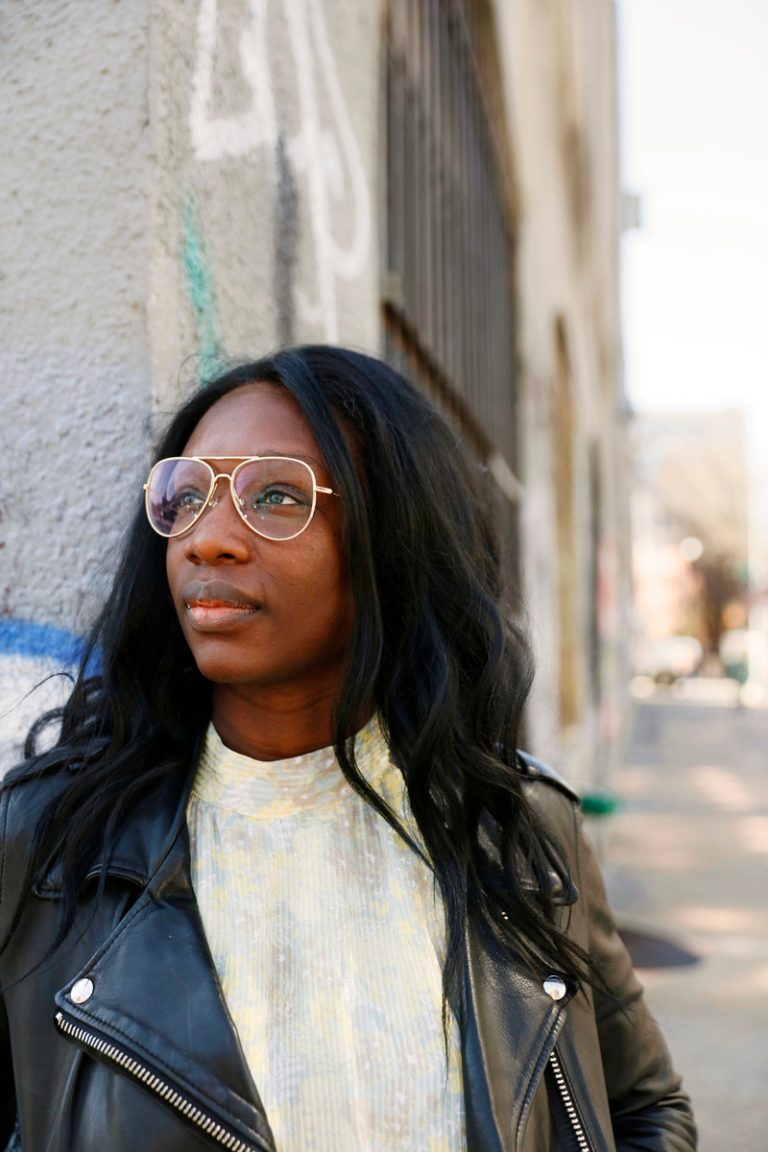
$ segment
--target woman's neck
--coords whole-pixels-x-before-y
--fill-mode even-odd
[[[308,698],[305,692],[277,691],[252,693],[237,686],[216,684],[213,688],[212,707],[212,721],[222,741],[226,747],[255,759],[266,761],[291,758],[333,744],[335,736],[333,717],[334,701],[326,696]],[[361,726],[369,719],[373,708],[361,720]]]

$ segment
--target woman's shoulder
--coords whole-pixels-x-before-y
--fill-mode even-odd
[[[47,807],[61,795],[71,781],[72,772],[66,765],[60,763],[54,767],[43,758],[38,757],[20,763],[8,771],[0,783],[0,850],[2,854],[2,863],[7,873],[10,856],[25,856],[29,849],[40,817]]]
[[[581,828],[580,797],[561,774],[549,765],[518,749],[516,763],[525,798],[538,826],[539,832],[544,834],[543,845],[549,866],[552,885],[551,891],[556,902],[571,903],[576,899],[579,868]]]
[[[44,803],[53,798],[64,789],[71,780],[75,766],[68,763],[64,756],[57,756],[50,752],[45,754],[24,760],[11,767],[0,779],[0,802],[23,811],[28,805],[34,807],[40,802]]]
[[[551,787],[575,804],[579,803],[579,795],[570,785],[564,777],[551,766],[539,760],[528,753],[518,749],[516,753],[518,771],[524,784],[542,783]]]
[[[516,767],[526,800],[542,825],[553,831],[560,840],[570,839],[577,829],[578,817],[580,809],[580,797],[563,776],[553,768],[527,753],[518,751],[516,755]]]
[[[8,772],[0,784],[0,941],[13,923],[14,914],[27,889],[30,866],[34,858],[38,825],[43,814],[53,806],[71,781],[72,773],[64,763],[54,767],[40,763],[38,758],[20,764]],[[40,895],[48,894],[36,885],[33,890]]]

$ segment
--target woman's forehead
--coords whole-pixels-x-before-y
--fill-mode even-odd
[[[278,454],[311,457],[319,464],[322,458],[314,433],[296,401],[284,388],[269,383],[255,382],[237,388],[214,403],[199,421],[186,444],[184,454],[207,458],[217,456],[229,459],[244,456]]]

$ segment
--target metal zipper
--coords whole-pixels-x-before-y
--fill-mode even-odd
[[[231,1131],[169,1084],[144,1064],[128,1055],[115,1045],[103,1039],[96,1034],[70,1021],[59,1011],[54,1018],[57,1026],[64,1034],[114,1063],[186,1118],[191,1121],[204,1133],[230,1152],[264,1152],[269,1146],[265,1144],[257,1145],[250,1143]]]
[[[559,1093],[574,1134],[579,1152],[592,1152],[588,1141],[575,1104],[571,1095],[556,1049],[552,1050],[549,1060]]]

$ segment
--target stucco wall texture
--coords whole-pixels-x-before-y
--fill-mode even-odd
[[[126,503],[124,481],[143,461],[150,386],[145,314],[149,246],[147,186],[150,168],[150,139],[146,94],[147,5],[111,5],[79,2],[4,5],[0,26],[0,131],[4,160],[0,169],[0,215],[3,259],[0,274],[0,385],[2,392],[3,497],[0,506],[0,613],[77,628],[87,617],[118,537]]]
[[[378,261],[374,223],[380,124],[379,60],[383,13],[380,3],[349,0],[198,0],[118,0],[34,0],[4,6],[0,22],[0,216],[4,255],[0,273],[0,447],[3,461],[0,512],[0,748],[25,727],[36,706],[18,703],[27,687],[70,659],[108,588],[120,539],[140,493],[154,432],[180,397],[227,358],[250,358],[290,341],[340,341],[374,351],[379,347]]]
[[[150,96],[156,153],[152,199],[153,233],[149,326],[153,355],[153,376],[160,401],[173,397],[180,363],[195,350],[204,370],[221,355],[252,356],[279,343],[313,340],[340,341],[375,350],[379,347],[378,268],[373,221],[380,114],[378,73],[382,16],[378,2],[358,4],[351,0],[273,0],[272,4],[200,1],[191,20],[189,3],[166,0],[153,15]]]

